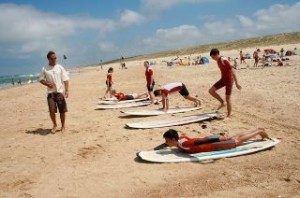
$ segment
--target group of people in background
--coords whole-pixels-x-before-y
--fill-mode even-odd
[[[281,48],[280,52],[276,52],[275,50],[271,49],[265,49],[263,55],[261,56],[259,55],[260,53],[261,52],[259,48],[253,51],[252,57],[254,60],[253,67],[255,68],[259,67],[259,62],[261,62],[261,65],[262,67],[271,66],[273,65],[273,62],[275,62],[277,66],[286,66],[290,65],[288,63],[284,64],[284,60],[285,61],[289,60],[289,58],[285,57],[296,53],[288,50],[285,54],[284,52],[286,51],[282,48]],[[241,50],[239,54],[239,58],[235,58],[233,61],[234,61],[234,68],[237,69],[238,67],[237,59],[238,60],[239,59],[240,61],[240,65],[245,64],[246,64],[248,68],[249,66],[246,61],[246,59],[251,59],[250,55],[249,53],[245,55],[244,54],[242,50]],[[230,56],[229,59],[231,59]]]
[[[241,86],[239,85],[237,77],[229,60],[221,55],[218,49],[212,49],[210,53],[211,58],[216,61],[221,72],[221,79],[214,84],[209,90],[210,95],[218,100],[220,104],[217,109],[218,110],[226,106],[227,104],[227,116],[230,117],[232,111],[231,96],[233,84],[236,84],[237,89],[241,90]],[[144,61],[145,72],[146,86],[147,92],[150,99],[153,104],[158,102],[154,97],[161,96],[162,108],[166,112],[169,108],[169,95],[174,93],[178,93],[184,98],[188,100],[193,102],[195,107],[199,106],[201,105],[201,101],[190,93],[186,85],[182,82],[174,82],[161,85],[159,89],[154,90],[156,83],[154,79],[154,72],[148,61]],[[113,84],[113,80],[112,76],[113,72],[113,68],[111,66],[108,70],[106,77],[106,86],[107,88],[103,98],[110,97],[115,97],[119,100],[127,100],[134,99],[143,94],[137,94],[135,98],[132,95],[119,92],[116,92],[116,90],[112,89]],[[216,91],[224,87],[225,87],[225,100]]]

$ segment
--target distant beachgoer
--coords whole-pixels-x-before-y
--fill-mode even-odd
[[[100,65],[101,71],[103,69],[102,60],[100,60]]]
[[[153,93],[153,91],[155,84],[154,75],[152,67],[151,68],[148,61],[144,61],[145,73],[146,80],[146,84],[147,90],[151,100],[152,104],[156,102],[154,102],[155,97]]]
[[[246,56],[244,56],[242,51],[240,51],[240,64],[244,64],[242,63],[246,64],[245,57]]]
[[[225,58],[221,56],[218,49],[212,49],[210,53],[211,58],[216,61],[221,72],[221,79],[214,84],[209,90],[209,93],[220,102],[220,107],[219,105],[218,110],[225,106],[224,101],[216,91],[221,88],[225,87],[226,93],[227,113],[228,118],[231,114],[232,107],[231,104],[231,98],[230,100],[232,90],[233,82],[234,81],[236,86],[240,91],[242,87],[239,84],[235,73],[229,61]]]
[[[111,97],[112,97],[111,93],[113,82],[112,77],[113,69],[111,66],[108,70],[108,72],[106,78],[106,85],[107,87],[104,97],[105,99],[108,93],[110,98]]]
[[[53,125],[51,132],[55,133],[57,129],[56,117],[57,109],[58,108],[60,114],[61,124],[61,131],[63,132],[65,129],[65,114],[67,111],[67,104],[65,98],[68,98],[69,94],[69,78],[68,74],[64,68],[64,67],[56,63],[57,58],[55,52],[49,51],[47,55],[48,65],[43,68],[39,78],[39,82],[47,87],[47,94],[48,92],[47,98],[50,115]]]
[[[18,85],[22,85],[22,82],[20,78],[17,83]]]
[[[243,132],[236,135],[230,137],[223,135],[213,135],[196,138],[192,138],[185,135],[179,136],[178,132],[174,129],[170,129],[164,133],[163,137],[165,140],[165,145],[172,147],[177,147],[181,151],[187,153],[193,153],[208,152],[222,150],[231,149],[241,145],[245,142],[259,135],[263,139],[269,139],[268,135],[262,127],[257,129]]]
[[[237,62],[238,58],[235,58],[234,61],[233,69],[234,67],[234,69],[238,69],[238,63]]]
[[[169,100],[168,96],[172,93],[179,92],[184,98],[193,102],[194,102],[196,108],[196,106],[201,106],[201,101],[198,99],[190,95],[190,94],[188,90],[185,85],[181,82],[174,82],[176,83],[171,83],[163,85],[162,85],[160,89],[154,91],[154,95],[157,96],[162,96],[162,100],[163,110],[166,111],[169,109]]]
[[[280,56],[281,58],[284,57],[284,49],[282,47],[280,51]]]
[[[11,80],[11,83],[14,87],[15,83],[13,77]]]
[[[125,94],[121,92],[116,92],[116,90],[112,90],[112,92],[111,90],[112,96],[116,97],[119,101],[127,100],[131,100],[143,98],[147,98],[148,97],[148,93],[139,94],[135,93],[129,94]]]
[[[253,54],[254,62],[254,67],[257,67],[258,65],[259,59],[258,52],[256,49]]]
[[[126,59],[122,56],[121,59],[121,63],[120,61],[121,67],[121,69],[127,69],[126,65],[124,60]]]

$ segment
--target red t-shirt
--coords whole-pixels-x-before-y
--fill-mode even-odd
[[[228,82],[232,82],[233,78],[232,71],[232,67],[230,63],[226,58],[222,57],[220,57],[217,62],[219,68],[221,72],[221,77],[224,81]]]
[[[177,92],[181,90],[183,86],[183,83],[181,82],[174,82],[176,83],[171,83],[163,85],[161,88],[161,92],[163,97],[166,97],[171,93]]]
[[[154,79],[153,82],[151,82],[153,77],[153,72],[152,68],[148,67],[145,72],[146,79],[147,83],[148,86],[153,84],[154,83]]]
[[[192,153],[206,152],[213,151],[214,149],[213,145],[211,143],[207,143],[199,145],[195,145],[195,141],[200,139],[202,138],[190,138],[186,136],[180,136],[178,141],[177,146],[179,149],[185,151],[183,152]]]
[[[120,92],[121,93],[115,93],[114,95],[119,101],[122,100],[126,100],[126,95],[125,94]]]

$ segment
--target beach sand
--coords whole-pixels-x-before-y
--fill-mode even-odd
[[[300,55],[290,57],[289,66],[236,70],[237,75],[243,90],[239,91],[234,87],[232,96],[233,106],[233,116],[229,119],[206,122],[207,128],[202,130],[201,123],[172,127],[192,136],[224,132],[229,135],[258,127],[265,127],[270,136],[278,138],[282,141],[273,149],[246,156],[217,160],[210,163],[179,163],[163,164],[145,163],[135,157],[138,151],[151,149],[163,142],[162,134],[168,129],[131,130],[123,128],[126,123],[154,119],[162,119],[170,116],[146,118],[122,118],[119,110],[95,110],[98,98],[103,96],[105,89],[105,78],[108,65],[102,70],[98,67],[89,67],[82,69],[80,73],[72,76],[70,83],[70,96],[68,100],[67,131],[63,133],[50,134],[51,125],[48,113],[45,87],[37,83],[0,91],[1,132],[0,137],[0,197],[163,197],[194,196],[223,197],[292,197],[300,196],[300,68]],[[174,115],[178,117],[198,113],[212,111],[219,103],[208,94],[208,89],[220,78],[220,72],[214,61],[204,66],[179,67],[168,68],[160,61],[167,58],[159,58],[154,68],[157,84],[180,81],[184,82],[192,94],[197,95],[202,100],[203,108],[196,112]],[[128,70],[120,70],[118,64],[111,64],[115,69],[113,76],[116,89],[123,92],[146,92],[145,84],[143,60],[126,63]],[[184,100],[178,95],[173,95],[169,106],[192,106],[193,104]],[[220,53],[227,56],[237,57],[239,49]],[[300,44],[284,45],[285,49],[300,48]],[[252,54],[253,49],[242,49]],[[278,51],[282,46],[274,46]],[[154,105],[146,108],[159,108]],[[223,96],[224,90],[219,91]]]

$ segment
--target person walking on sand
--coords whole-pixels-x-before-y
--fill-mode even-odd
[[[229,61],[225,58],[221,56],[218,49],[212,49],[210,53],[211,58],[216,61],[221,72],[221,79],[214,84],[209,90],[209,93],[220,102],[220,106],[217,108],[218,110],[225,106],[224,101],[216,91],[221,88],[225,86],[226,93],[227,113],[227,117],[230,117],[232,109],[231,102],[231,98],[230,100],[232,90],[233,82],[234,81],[236,86],[240,91],[242,87],[239,84],[235,73]]]
[[[106,97],[108,93],[110,98],[112,97],[111,93],[113,82],[112,77],[113,69],[111,66],[108,70],[106,78],[106,84],[107,88],[105,94],[103,98],[107,98]]]
[[[155,83],[153,75],[154,75],[153,70],[150,66],[149,62],[148,61],[144,61],[145,73],[146,81],[146,85],[148,93],[150,97],[151,103],[153,104],[155,103],[154,98],[155,98],[153,92],[153,88],[154,90]]]
[[[57,124],[56,119],[57,107],[60,113],[61,127],[62,133],[65,129],[65,123],[67,108],[67,104],[65,98],[68,98],[69,94],[69,77],[67,72],[62,65],[56,63],[56,59],[57,59],[56,55],[54,51],[49,51],[47,55],[48,65],[43,68],[39,78],[39,82],[47,87],[47,99],[50,115],[51,120],[53,124],[53,127],[51,131],[54,134],[57,130]]]

